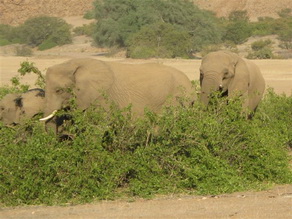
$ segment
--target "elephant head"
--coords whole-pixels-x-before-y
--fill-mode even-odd
[[[44,104],[45,102],[44,97],[45,99],[45,94],[43,90],[41,89],[33,89],[21,94],[9,94],[4,97],[0,102],[0,120],[6,125],[15,125],[21,123],[26,119],[30,119],[34,117],[36,115],[43,112]]]
[[[84,110],[90,106],[97,99],[102,96],[102,91],[108,89],[113,82],[111,71],[103,62],[96,60],[83,58],[85,59],[75,59],[51,67],[47,70],[46,77],[46,90],[45,117],[40,120],[43,121],[47,121],[53,123],[58,123],[50,119],[54,118],[57,111],[69,107],[69,101],[75,94],[76,98],[76,103],[79,108]]]
[[[237,55],[230,52],[219,51],[207,54],[202,60],[200,70],[201,99],[202,102],[207,105],[209,103],[210,95],[213,91],[221,91],[223,95],[227,95],[229,97],[240,95],[244,97],[244,106],[248,107],[252,112],[256,108],[262,97],[265,87],[265,83],[260,71],[256,65],[248,60],[242,59]]]

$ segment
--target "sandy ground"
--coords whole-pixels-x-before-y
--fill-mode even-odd
[[[162,218],[169,219],[176,218],[180,219],[185,218],[235,218],[258,219],[292,219],[292,185],[276,186],[271,190],[259,192],[249,192],[229,194],[217,196],[197,196],[167,197],[157,198],[150,200],[137,200],[133,202],[121,201],[104,201],[97,203],[64,207],[56,206],[49,207],[39,206],[0,209],[0,219],[14,219],[18,218],[25,219],[36,219],[40,218],[53,219],[89,219],[93,218],[104,219],[113,218],[117,219],[128,218],[145,218],[154,219]]]

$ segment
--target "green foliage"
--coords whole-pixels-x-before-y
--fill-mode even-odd
[[[255,51],[258,51],[264,48],[265,47],[270,47],[272,45],[272,41],[269,39],[267,40],[260,40],[256,41],[251,44],[251,48]]]
[[[263,36],[275,34],[274,30],[274,26],[275,20],[274,18],[266,17],[262,17],[258,19],[258,22],[255,22],[251,23],[252,35],[255,36]]]
[[[93,10],[91,10],[87,11],[84,15],[83,18],[90,20],[95,18],[95,15]]]
[[[7,25],[0,25],[0,41],[1,45],[5,45],[15,43],[19,43],[26,44],[30,46],[39,46],[41,50],[50,48],[57,45],[62,45],[67,44],[72,42],[72,38],[70,30],[70,26],[64,20],[60,18],[44,16],[40,16],[42,17],[37,17],[28,19],[24,24],[14,27]]]
[[[285,26],[280,30],[278,36],[279,34],[279,38],[281,41],[281,47],[287,49],[292,49],[292,17],[286,19]]]
[[[29,56],[32,56],[33,54],[33,52],[31,48],[25,45],[19,45],[21,46],[17,46],[16,49],[16,56],[27,56],[25,57]]]
[[[58,46],[58,44],[54,42],[50,39],[43,41],[38,47],[39,50],[41,51],[53,48],[54,47]]]
[[[268,39],[269,40],[260,40],[256,41],[251,44],[251,47],[253,51],[248,54],[247,58],[254,59],[272,59],[274,56],[272,51],[271,46],[273,42],[272,41]]]
[[[287,9],[282,9],[282,10],[278,12],[278,14],[281,18],[285,18],[292,17],[292,12],[291,14],[292,10],[289,8],[285,8]]]
[[[190,36],[190,41],[193,50],[198,50],[205,44],[216,43],[221,40],[221,31],[219,28],[218,21],[213,14],[199,9],[190,1],[170,0],[156,0],[158,1],[148,0],[143,1],[137,0],[108,0],[110,1],[95,0],[95,14],[97,21],[97,26],[94,39],[98,45],[103,46],[112,47],[116,46],[121,47],[125,47],[129,39],[136,33],[146,26],[163,22],[167,24],[171,24],[176,26],[178,30],[184,30],[184,32],[188,32]],[[157,38],[153,38],[154,44]],[[141,44],[136,46],[140,48]],[[144,49],[143,45],[140,50]],[[137,45],[131,45],[134,47]],[[146,52],[149,54],[152,52]]]
[[[144,27],[131,38],[128,43],[128,49],[127,56],[133,58],[148,58],[152,57],[163,58],[170,58],[181,57],[186,58],[190,56],[191,45],[190,42],[190,35],[185,31],[179,27],[169,24],[160,22],[160,23],[151,24]]]
[[[247,22],[249,21],[249,17],[246,10],[234,10],[236,11],[232,11],[229,15],[228,17],[230,21],[234,22],[243,21]]]
[[[76,35],[80,35],[93,36],[93,35],[95,31],[96,25],[95,23],[91,23],[89,24],[85,24],[82,26],[77,27],[73,29],[73,31],[75,34]]]
[[[15,27],[7,25],[1,24],[0,25],[0,46],[9,45],[9,44],[18,43],[24,43],[24,39],[21,38],[21,28],[19,27]]]
[[[45,77],[41,72],[35,65],[34,67],[34,63],[26,61],[25,61],[21,63],[20,64],[20,69],[19,67],[18,71],[22,77],[26,75],[27,74],[32,73],[37,75],[37,78],[35,84],[36,85],[40,88],[45,88]]]
[[[107,110],[92,107],[85,112],[80,111],[68,112],[74,119],[74,123],[64,127],[73,140],[61,141],[50,133],[46,133],[39,121],[29,121],[24,125],[11,128],[0,125],[1,132],[0,141],[0,202],[7,206],[27,204],[44,204],[77,203],[103,199],[111,199],[123,196],[132,197],[150,197],[156,194],[165,194],[181,192],[189,192],[199,194],[216,194],[257,188],[274,183],[292,183],[292,173],[289,167],[289,157],[287,152],[292,143],[292,97],[280,96],[269,90],[252,121],[247,121],[241,114],[241,101],[235,100],[226,105],[224,100],[215,98],[212,105],[206,109],[197,103],[192,107],[167,107],[160,116],[146,110],[144,118],[133,121],[130,113],[131,107],[119,110],[113,105]]]
[[[43,42],[48,41],[55,43],[57,44],[55,45],[62,45],[73,42],[72,41],[72,39],[70,31],[70,27],[64,20],[60,18],[44,16],[40,16],[40,17],[31,18],[26,21],[21,27],[23,36],[27,44],[34,46],[38,46],[42,44]]]
[[[236,44],[240,44],[245,42],[251,35],[251,25],[250,25],[248,16],[246,11],[232,11],[229,16],[229,20],[225,25],[225,35],[223,36],[223,40],[232,42]]]

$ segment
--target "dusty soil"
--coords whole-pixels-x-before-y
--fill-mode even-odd
[[[40,206],[0,209],[0,218],[13,219],[17,218],[28,219],[46,218],[47,219],[61,219],[100,218],[152,218],[163,218],[167,219],[176,218],[217,218],[237,218],[260,219],[265,219],[269,218],[274,219],[278,218],[281,219],[292,218],[292,185],[276,186],[271,190],[259,192],[249,192],[229,194],[217,196],[204,196],[161,197],[150,200],[137,200],[133,202],[123,201],[104,201],[96,203],[83,205],[69,206],[64,207],[56,206],[48,207]]]

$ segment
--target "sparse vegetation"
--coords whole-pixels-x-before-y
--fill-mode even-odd
[[[269,40],[261,40],[255,41],[255,42],[251,44],[252,52],[249,53],[247,57],[247,58],[254,59],[272,59],[274,56],[272,51],[272,47],[271,47],[273,43],[272,41],[268,39]]]
[[[76,35],[84,35],[92,37],[95,31],[96,25],[95,23],[91,23],[89,24],[85,24],[79,27],[74,28],[73,31],[75,34]]]

